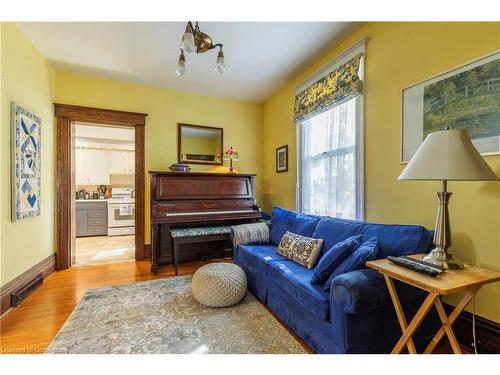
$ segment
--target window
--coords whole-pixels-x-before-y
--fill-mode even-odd
[[[336,79],[344,77],[344,73],[350,73],[353,78],[362,81],[363,73],[363,59],[359,57],[364,51],[364,43],[360,44],[303,84],[297,90],[295,114],[297,123],[298,153],[297,207],[302,212],[310,214],[323,215],[341,218],[362,220],[364,215],[363,198],[364,193],[363,180],[364,174],[363,157],[363,89],[349,84],[353,81],[347,80],[342,82]],[[357,68],[357,75],[353,76],[352,71]],[[329,94],[330,101],[324,99]],[[318,91],[326,95],[317,95]],[[351,56],[358,56],[357,60]]]
[[[300,133],[302,147],[300,193],[301,211],[313,214],[352,219],[359,218],[357,214],[356,152],[356,133],[357,111],[360,97],[356,97],[311,118],[300,125]]]

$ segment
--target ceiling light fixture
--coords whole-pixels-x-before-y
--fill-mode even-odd
[[[194,28],[192,22],[188,21],[185,31],[182,37],[182,41],[180,46],[181,50],[177,66],[176,72],[178,76],[183,76],[187,74],[186,60],[183,52],[191,53],[195,52],[200,54],[218,47],[219,51],[216,59],[216,63],[214,71],[218,74],[223,74],[227,69],[224,61],[223,44],[214,44],[211,37],[205,33],[201,32],[197,21]]]

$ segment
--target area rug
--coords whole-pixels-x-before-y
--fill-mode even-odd
[[[138,353],[186,354],[191,353],[268,353],[272,354],[305,353],[304,349],[268,311],[248,291],[242,302],[234,306],[226,308],[211,308],[202,306],[195,301],[191,293],[191,276],[178,277],[91,290],[87,292],[47,349],[45,353]]]

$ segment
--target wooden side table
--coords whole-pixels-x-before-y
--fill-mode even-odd
[[[366,266],[374,269],[383,274],[403,333],[401,337],[393,349],[391,354],[399,354],[406,345],[410,354],[417,354],[412,336],[433,305],[436,307],[442,326],[424,351],[425,355],[432,352],[446,333],[455,354],[460,354],[461,350],[453,331],[452,325],[477,292],[483,285],[500,280],[500,273],[498,272],[474,266],[467,266],[462,270],[447,270],[436,277],[431,276],[396,265],[385,259],[366,262]],[[428,295],[410,323],[408,324],[394,286],[393,279],[412,285],[428,292]],[[465,295],[448,317],[439,297],[465,291]],[[414,258],[421,259],[425,254],[416,254]]]

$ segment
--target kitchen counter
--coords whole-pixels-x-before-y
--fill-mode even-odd
[[[79,203],[82,202],[106,202],[110,199],[76,199],[75,201]]]

